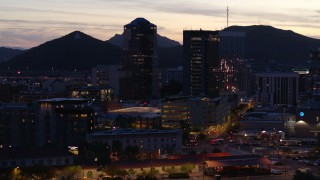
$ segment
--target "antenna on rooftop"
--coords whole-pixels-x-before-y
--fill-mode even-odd
[[[227,27],[228,29],[229,17],[229,9],[227,5]]]

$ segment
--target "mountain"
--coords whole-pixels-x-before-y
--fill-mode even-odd
[[[291,63],[303,63],[307,62],[310,58],[309,56],[311,48],[320,47],[320,40],[304,36],[296,33],[290,30],[283,30],[275,28],[270,26],[258,25],[252,26],[232,26],[224,30],[229,31],[240,31],[246,33],[246,54],[247,58],[251,58],[256,60],[258,62]]]
[[[49,41],[42,44],[36,47],[30,49],[23,53],[0,65],[0,68],[5,69],[9,67],[12,69],[26,69],[27,67],[31,70],[47,70],[52,68],[57,69],[73,70],[74,69],[89,69],[99,64],[118,64],[120,60],[121,56],[121,49],[117,47],[103,41],[94,38],[90,36],[79,31],[75,31],[71,33],[60,38]]]
[[[23,52],[24,52],[23,50],[11,48],[5,47],[0,47],[0,63],[3,62],[4,62],[22,53]]]
[[[121,48],[117,47],[122,40],[122,35],[116,35],[106,42],[94,38],[79,31],[75,31],[60,38],[52,40],[38,46],[25,51],[6,62],[0,64],[1,69],[24,69],[27,67],[32,70],[47,70],[52,68],[57,69],[71,70],[76,69],[90,69],[99,64],[119,64],[122,57],[121,52]],[[231,26],[224,31],[241,31],[246,33],[246,58],[253,59],[258,62],[291,63],[289,64],[305,63],[309,58],[310,49],[316,47],[320,47],[320,40],[304,36],[293,32],[293,31],[277,29],[270,26]],[[167,42],[174,42],[170,45],[162,45],[159,49],[159,64],[161,68],[170,68],[182,65],[182,46],[171,40],[164,37],[158,36],[159,43],[163,40]],[[178,44],[176,47],[172,45]]]
[[[164,48],[168,48],[178,46],[181,44],[177,41],[172,40],[164,36],[162,36],[158,34],[157,36],[158,44],[158,45],[161,49],[162,47]],[[123,39],[123,34],[115,34],[115,36],[114,36],[108,40],[106,41],[116,46],[121,48],[122,47]]]

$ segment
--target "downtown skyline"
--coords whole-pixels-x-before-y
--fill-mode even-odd
[[[182,43],[182,31],[186,29],[194,29],[221,30],[227,26],[226,8],[229,7],[229,26],[236,25],[244,26],[253,25],[267,25],[286,30],[292,30],[297,33],[314,38],[320,38],[319,26],[320,12],[320,2],[315,0],[284,0],[280,2],[273,0],[267,2],[263,1],[245,0],[240,1],[234,0],[202,0],[196,1],[168,0],[150,2],[145,0],[96,0],[92,1],[86,0],[51,0],[47,1],[31,0],[22,1],[18,0],[10,0],[12,1],[2,2],[0,9],[0,46],[5,46],[27,48],[37,46],[45,42],[62,36],[76,30],[79,30],[100,40],[108,40],[116,34],[121,34],[123,31],[123,26],[138,17],[143,17],[158,26],[158,33],[171,39],[176,40]]]

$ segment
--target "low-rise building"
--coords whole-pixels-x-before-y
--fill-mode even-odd
[[[1,149],[0,152],[0,169],[10,168],[40,166],[62,166],[73,165],[75,157],[70,153],[66,150],[56,149],[26,149],[28,148],[20,149],[16,149],[11,148],[7,149]]]
[[[146,129],[144,128],[150,129],[154,129],[161,128],[161,118],[160,109],[155,107],[127,107],[129,108],[124,108],[111,111],[109,114],[110,117],[112,117],[114,126],[116,126],[122,128],[129,128]]]
[[[38,101],[38,111],[37,140],[37,144],[39,147],[43,147],[47,145],[52,145],[60,147],[76,146],[86,141],[86,134],[94,132],[94,111],[93,107],[89,103],[89,99],[79,98],[56,98],[52,99],[46,99]]]
[[[31,147],[35,146],[36,142],[36,130],[37,122],[35,112],[35,108],[32,104],[20,103],[14,104],[1,104],[0,107],[0,148],[17,147]]]
[[[129,146],[135,147],[139,147],[140,152],[154,152],[166,150],[175,151],[180,151],[182,146],[182,131],[178,129],[170,130],[143,129],[139,129],[119,128],[120,129],[109,130],[98,132],[93,133],[87,135],[87,142],[92,143],[102,142],[106,144],[112,148],[116,146],[120,146],[124,149]]]

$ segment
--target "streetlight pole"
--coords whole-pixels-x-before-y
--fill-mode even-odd
[[[84,163],[82,166],[83,170],[82,179],[84,180]]]
[[[204,180],[205,172],[205,166],[207,163],[205,161],[202,163],[203,167],[203,180]]]

